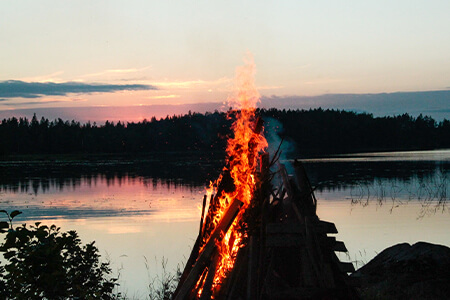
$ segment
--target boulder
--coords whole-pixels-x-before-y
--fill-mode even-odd
[[[363,299],[450,299],[450,247],[423,242],[419,242],[412,245],[405,243],[395,245],[384,250],[380,253],[368,263],[352,274],[352,277],[357,278],[360,283],[360,294]]]

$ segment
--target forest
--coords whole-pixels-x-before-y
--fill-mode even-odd
[[[227,137],[231,134],[232,113],[216,112],[202,114],[189,112],[185,115],[167,116],[158,120],[154,117],[136,123],[108,122],[100,125],[90,122],[82,124],[74,120],[66,121],[61,119],[51,120],[34,115],[32,119],[14,117],[2,120],[0,124],[0,155],[4,157],[11,155],[38,154],[119,154],[189,152],[219,153],[224,152]],[[265,122],[266,137],[273,136],[274,131],[289,144],[296,146],[290,148],[290,156],[301,156],[374,151],[414,150],[444,149],[450,147],[450,121],[446,119],[438,122],[430,117],[421,115],[414,117],[407,114],[393,116],[375,117],[371,114],[318,108],[320,109],[299,110],[257,109]]]

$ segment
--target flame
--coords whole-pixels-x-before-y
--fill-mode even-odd
[[[210,227],[205,228],[202,249],[214,229],[222,218],[230,203],[235,199],[240,200],[243,204],[236,218],[217,246],[219,251],[220,258],[216,270],[212,288],[212,296],[218,291],[229,273],[233,268],[238,252],[244,245],[247,234],[241,230],[244,221],[242,216],[250,204],[256,187],[256,181],[255,177],[258,160],[258,153],[267,147],[267,142],[262,134],[262,127],[258,128],[256,113],[256,104],[260,101],[260,96],[254,84],[255,67],[252,57],[248,55],[243,66],[236,68],[236,94],[228,98],[228,104],[233,108],[228,113],[228,117],[235,119],[232,126],[233,136],[228,140],[227,149],[227,163],[223,173],[216,181],[211,183],[209,193],[218,193],[214,199],[214,203],[210,203],[208,214],[211,219],[207,220]],[[222,181],[226,180],[224,176],[231,178],[233,189],[225,189],[219,190]],[[200,296],[204,284],[197,282],[201,287],[197,290]]]

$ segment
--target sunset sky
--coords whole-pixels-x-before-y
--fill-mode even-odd
[[[256,82],[264,106],[309,108],[318,106],[371,112],[379,115],[406,112],[416,114],[420,112],[428,113],[441,119],[450,117],[450,0],[412,1],[188,1],[59,1],[0,1],[0,117],[36,113],[52,118],[59,116],[101,121],[106,119],[137,120],[154,115],[220,108],[232,91],[235,68],[241,64],[246,51],[252,52],[257,69]],[[438,93],[415,93],[429,91]]]

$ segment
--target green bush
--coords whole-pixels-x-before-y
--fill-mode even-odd
[[[48,227],[38,222],[28,227],[24,224],[13,229],[12,219],[21,212],[14,211],[10,214],[2,210],[8,217],[9,222],[0,222],[0,231],[6,234],[5,240],[0,246],[0,252],[3,252],[5,265],[0,266],[0,296],[3,299],[115,299],[121,295],[114,295],[113,291],[116,284],[117,278],[112,278],[109,263],[99,261],[100,256],[94,242],[82,245],[78,235],[75,231],[62,232],[54,225]]]

